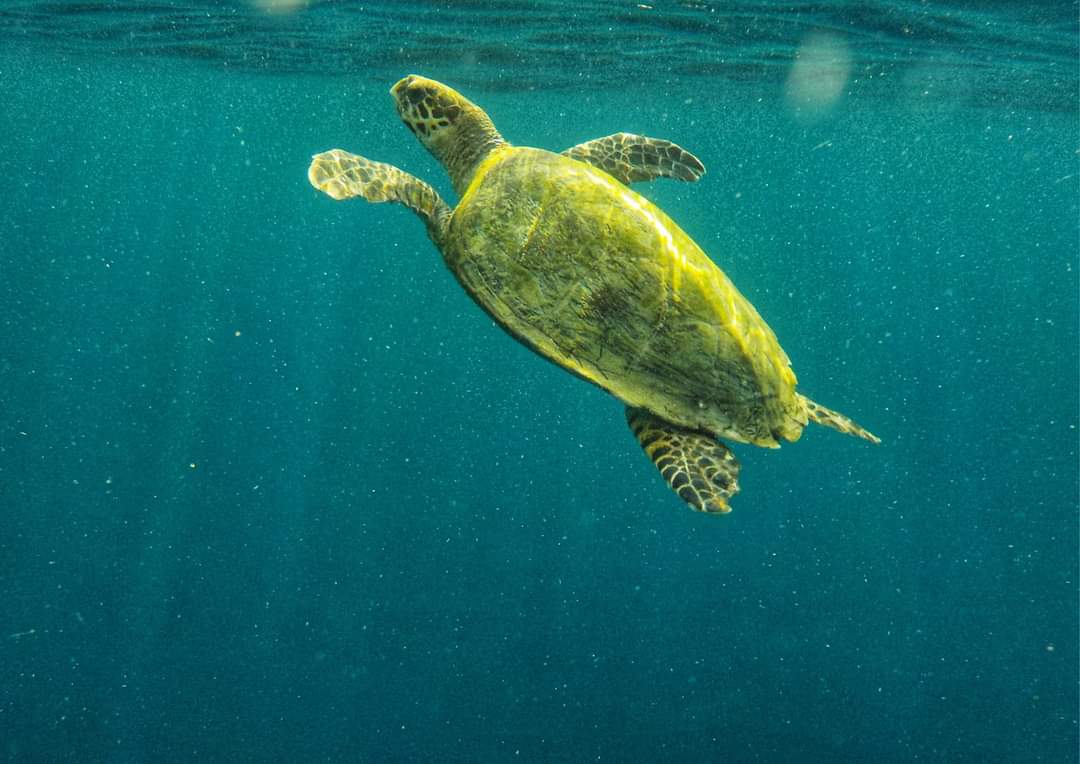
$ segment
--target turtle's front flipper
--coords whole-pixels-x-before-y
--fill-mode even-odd
[[[670,141],[625,133],[617,133],[577,145],[562,152],[566,156],[592,165],[606,172],[626,184],[636,181],[651,180],[660,177],[669,177],[692,182],[696,181],[706,172],[703,164],[692,154]]]
[[[737,479],[740,467],[732,451],[709,435],[680,427],[661,419],[642,409],[628,407],[626,411],[627,421],[642,447],[671,488],[695,510],[710,513],[730,513],[728,500],[739,491]]]
[[[317,188],[338,201],[359,196],[370,202],[397,202],[409,207],[423,219],[432,238],[438,243],[451,213],[450,209],[432,187],[413,176],[391,165],[372,161],[337,148],[314,156],[308,172],[309,182]]]

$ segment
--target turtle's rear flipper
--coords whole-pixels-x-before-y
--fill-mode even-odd
[[[730,513],[728,501],[739,489],[737,479],[740,467],[732,452],[724,445],[708,435],[680,427],[661,419],[642,409],[628,407],[626,412],[627,421],[642,447],[671,488],[695,510],[710,513]]]
[[[309,183],[338,201],[359,196],[370,202],[398,202],[410,208],[422,218],[436,242],[450,214],[450,209],[431,186],[392,165],[372,161],[339,149],[334,149],[314,156],[308,172]]]
[[[879,438],[862,427],[846,416],[823,406],[803,396],[809,419],[819,424],[830,427],[844,433],[862,438],[877,444],[881,442]]]
[[[603,170],[628,186],[631,182],[652,180],[659,177],[669,177],[691,182],[697,181],[705,172],[704,166],[694,155],[670,141],[626,133],[617,133],[574,146],[562,152],[566,156],[586,163]]]

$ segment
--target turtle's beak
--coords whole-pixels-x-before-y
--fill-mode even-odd
[[[390,93],[395,99],[400,98],[402,92],[409,87],[416,78],[416,75],[407,75],[392,86]]]

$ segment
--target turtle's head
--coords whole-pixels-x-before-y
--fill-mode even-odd
[[[433,80],[410,74],[397,82],[390,91],[395,100],[398,113],[404,123],[446,169],[459,196],[465,191],[477,166],[491,150],[505,143],[486,113],[452,88]]]

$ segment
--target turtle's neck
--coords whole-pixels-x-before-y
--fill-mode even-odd
[[[455,191],[459,198],[465,193],[479,165],[494,150],[507,144],[484,112],[474,107],[475,111],[462,116],[454,127],[452,136],[446,136],[449,140],[438,141],[429,146],[429,150],[443,165],[451,179]]]

